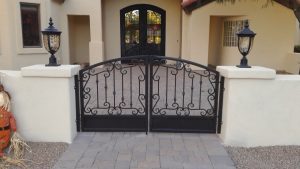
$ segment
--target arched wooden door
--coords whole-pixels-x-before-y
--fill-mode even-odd
[[[121,34],[121,57],[125,57],[139,55],[158,55],[165,56],[165,30],[166,12],[162,9],[158,7],[152,5],[142,4],[137,4],[139,5],[134,5],[123,8],[120,12]]]

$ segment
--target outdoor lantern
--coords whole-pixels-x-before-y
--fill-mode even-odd
[[[250,68],[252,67],[248,65],[248,61],[246,57],[249,53],[253,45],[253,41],[256,34],[252,31],[249,29],[249,25],[248,21],[246,21],[244,29],[238,33],[237,32],[238,40],[238,47],[239,51],[243,56],[241,60],[240,65],[237,65],[237,67],[242,68]]]
[[[61,65],[57,64],[57,61],[54,54],[57,52],[60,46],[60,39],[61,31],[57,30],[53,25],[52,18],[50,18],[49,21],[49,27],[42,31],[43,37],[43,43],[45,48],[51,55],[49,59],[49,64],[45,65],[48,66],[59,66]]]

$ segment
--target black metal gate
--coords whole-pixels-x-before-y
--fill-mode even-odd
[[[222,103],[224,83],[224,78],[220,76],[218,72],[207,67],[193,62],[181,59],[161,56],[135,56],[115,59],[99,63],[80,70],[79,75],[75,77],[76,98],[77,108],[77,127],[78,131],[155,131],[178,132],[194,132],[219,133],[221,129],[222,109]],[[121,64],[124,63],[129,63],[129,59],[131,64]]]

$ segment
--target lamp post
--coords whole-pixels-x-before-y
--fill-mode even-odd
[[[238,33],[237,32],[238,40],[238,47],[239,51],[243,56],[241,60],[240,65],[237,65],[237,67],[242,68],[250,68],[252,67],[248,65],[248,61],[246,57],[249,53],[253,45],[253,41],[256,34],[257,33],[255,33],[249,29],[249,26],[248,19],[245,24],[245,26],[243,30]]]
[[[57,64],[57,61],[55,55],[54,55],[58,50],[60,46],[60,39],[61,31],[57,30],[53,25],[52,18],[50,18],[49,21],[49,27],[41,31],[43,35],[43,43],[45,48],[51,55],[49,59],[49,64],[46,64],[46,66],[60,66],[60,64]]]

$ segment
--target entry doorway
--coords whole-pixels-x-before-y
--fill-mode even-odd
[[[69,43],[70,59],[70,63],[73,64],[78,64],[84,67],[88,66],[89,64],[90,57],[89,56],[89,43],[91,39],[90,34],[90,17],[87,15],[68,15],[68,19],[69,37]]]
[[[124,57],[140,55],[156,55],[165,56],[165,39],[166,11],[158,7],[152,5],[142,4],[137,4],[139,5],[134,5],[121,9],[120,13],[121,33],[121,57]]]

